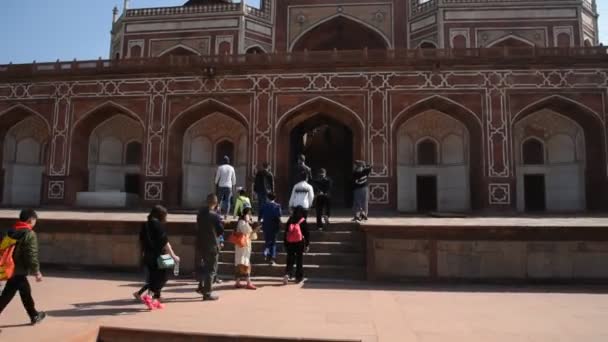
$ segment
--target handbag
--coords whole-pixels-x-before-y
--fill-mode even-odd
[[[229,235],[228,241],[236,246],[240,247],[242,248],[247,246],[247,237],[242,233],[234,231],[230,236]]]
[[[166,254],[164,255],[160,255],[157,260],[157,264],[159,269],[163,270],[167,269],[171,269],[175,267],[175,261],[170,255]]]

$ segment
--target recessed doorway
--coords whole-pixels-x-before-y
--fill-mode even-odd
[[[438,206],[437,203],[437,177],[433,175],[425,175],[423,176],[417,176],[416,184],[418,212],[422,213],[426,213],[436,211]]]

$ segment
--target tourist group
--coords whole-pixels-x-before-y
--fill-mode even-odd
[[[200,257],[199,281],[196,291],[202,295],[204,301],[213,301],[219,298],[212,292],[213,284],[221,282],[217,276],[220,251],[227,242],[235,245],[235,287],[251,290],[257,289],[251,280],[252,264],[252,242],[258,238],[258,234],[263,234],[265,242],[264,256],[269,264],[276,265],[277,247],[276,241],[283,225],[283,244],[287,259],[283,281],[286,286],[292,280],[299,284],[303,279],[303,259],[310,246],[310,236],[307,220],[310,209],[314,206],[316,213],[316,228],[322,231],[329,223],[331,208],[331,196],[332,182],[325,169],[320,169],[317,177],[313,180],[311,168],[306,165],[305,157],[301,154],[295,167],[296,182],[293,186],[289,203],[289,217],[284,225],[281,220],[282,210],[274,192],[274,178],[268,163],[264,163],[255,176],[254,189],[258,204],[257,221],[254,217],[252,203],[244,188],[236,186],[236,174],[228,156],[224,157],[222,165],[218,167],[215,178],[216,193],[208,194],[205,205],[197,213],[197,253]],[[47,317],[45,313],[36,309],[27,276],[34,276],[37,282],[43,281],[38,258],[38,243],[34,228],[38,219],[37,213],[32,209],[23,209],[15,226],[0,235],[0,281],[7,281],[0,296],[0,314],[18,292],[33,325]],[[161,293],[172,269],[176,276],[179,272],[180,258],[172,248],[166,227],[168,210],[160,205],[155,205],[151,210],[139,233],[142,264],[146,274],[144,286],[132,295],[151,309],[162,309]],[[353,170],[353,221],[367,220],[369,191],[367,179],[372,167],[361,161],[356,161]],[[224,225],[228,222],[231,211],[236,220],[236,225],[230,234],[225,233]],[[234,189],[238,195],[233,198]]]

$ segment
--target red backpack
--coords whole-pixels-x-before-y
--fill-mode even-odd
[[[0,280],[5,281],[12,278],[14,274],[15,268],[15,264],[13,259],[13,255],[17,241],[6,235],[1,239],[0,248]]]
[[[306,221],[304,220],[306,219],[302,218],[296,223],[291,223],[289,226],[286,237],[287,242],[292,243],[297,243],[302,241],[304,237],[303,236],[302,231],[300,226],[302,222]]]

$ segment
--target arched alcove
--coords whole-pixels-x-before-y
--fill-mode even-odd
[[[301,51],[306,50],[311,51],[334,50],[361,50],[365,48],[372,49],[386,49],[390,45],[387,40],[380,32],[364,23],[356,21],[355,19],[340,15],[321,23],[297,37],[292,45],[292,51]]]

